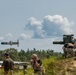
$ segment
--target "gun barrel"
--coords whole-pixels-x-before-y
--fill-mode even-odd
[[[62,41],[54,41],[53,44],[66,44]]]

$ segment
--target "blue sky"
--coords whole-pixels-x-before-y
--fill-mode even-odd
[[[52,42],[54,40],[62,40],[63,33],[64,34],[74,34],[74,37],[76,37],[76,32],[75,34],[76,29],[75,25],[76,21],[76,9],[75,11],[76,3],[75,5],[76,1],[76,0],[61,0],[63,1],[57,0],[0,0],[0,39],[1,43],[3,41],[16,41],[18,38],[20,42],[20,46],[19,47],[13,46],[8,46],[0,45],[0,49],[4,49],[12,47],[16,48],[20,50],[21,49],[27,50],[28,48],[31,49],[35,48],[38,49],[54,49],[56,51],[62,51],[62,46],[58,45],[53,45]]]

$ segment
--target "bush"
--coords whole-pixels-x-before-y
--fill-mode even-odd
[[[48,59],[44,59],[43,61],[43,65],[45,68],[46,74],[49,75],[56,75],[57,70],[57,66],[56,66],[58,62],[57,62],[55,57],[51,57]]]

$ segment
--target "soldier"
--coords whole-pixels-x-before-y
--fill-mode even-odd
[[[5,61],[4,59],[2,66],[4,69],[4,75],[8,75],[8,72],[10,72],[10,75],[14,75],[13,74],[14,63],[12,59],[10,58],[8,53],[4,53],[4,57]]]
[[[67,56],[71,57],[75,56],[74,55],[73,48],[74,48],[74,44],[70,43],[66,43],[63,47],[64,55],[66,59]],[[69,55],[70,55],[71,56],[69,56]]]
[[[30,61],[32,66],[34,70],[34,74],[43,75],[45,75],[45,71],[43,65],[42,67],[42,62],[38,57],[36,54],[33,54],[31,58],[32,58],[31,61]]]
[[[63,45],[65,46],[62,47],[64,54],[65,59],[66,58],[67,52],[67,46],[68,44],[67,43]]]

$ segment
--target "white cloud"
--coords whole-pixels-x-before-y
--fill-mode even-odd
[[[22,33],[19,37],[20,40],[29,39],[31,38],[31,36],[26,34]]]
[[[56,15],[52,16],[50,15],[48,15],[44,17],[43,22],[41,21],[36,20],[34,17],[29,18],[28,23],[25,27],[26,32],[28,30],[29,31],[33,31],[33,38],[48,38],[52,36],[56,36],[54,37],[58,36],[62,36],[64,34],[73,34],[73,32],[72,28],[73,22],[69,21],[67,18],[60,15]]]
[[[32,18],[29,18],[28,23],[25,27],[26,30],[30,30],[33,31],[34,35],[33,38],[40,38],[44,37],[43,34],[42,25],[41,21],[37,21],[34,17],[30,17]]]
[[[49,35],[54,36],[60,36],[64,34],[69,34],[73,33],[73,32],[72,28],[71,30],[72,22],[70,22],[67,18],[60,15],[56,15],[52,16],[48,15],[49,16],[45,16],[43,24],[43,30],[45,31],[46,35],[51,36]]]

